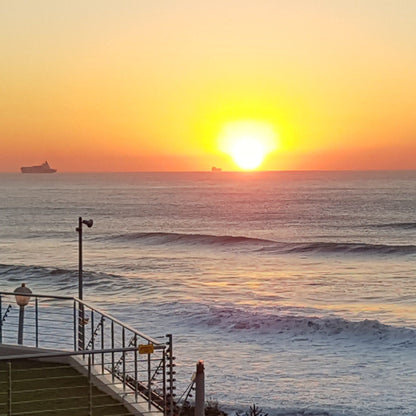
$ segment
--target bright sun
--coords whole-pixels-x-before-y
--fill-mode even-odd
[[[243,169],[251,170],[256,168],[260,166],[263,161],[265,156],[267,152],[263,143],[259,141],[254,137],[243,137],[239,138],[236,138],[231,146],[230,153],[233,159],[237,165]]]
[[[242,169],[247,170],[252,170],[258,168],[262,163],[267,154],[276,149],[276,141],[275,134],[271,125],[267,123],[251,121],[239,121],[226,124],[222,130],[219,139],[219,146],[222,151],[230,155],[235,163]]]

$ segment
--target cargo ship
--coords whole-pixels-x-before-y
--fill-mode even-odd
[[[44,162],[44,163],[38,166],[25,167],[21,167],[21,172],[24,173],[54,173],[58,170],[54,169],[50,168],[50,167],[47,161]]]

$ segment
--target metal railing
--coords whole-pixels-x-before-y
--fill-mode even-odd
[[[65,351],[86,369],[93,369],[95,376],[105,376],[107,381],[118,389],[118,393],[121,397],[146,406],[146,412],[160,412],[167,416],[172,416],[174,411],[174,362],[172,336],[167,334],[164,343],[146,335],[90,304],[77,298],[70,297],[30,294],[31,302],[25,307],[23,328],[18,328],[21,321],[20,310],[15,303],[13,292],[0,292],[0,344],[17,344],[18,339],[23,339],[22,346]],[[49,357],[60,353],[48,352]]]

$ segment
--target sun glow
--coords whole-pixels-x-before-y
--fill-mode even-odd
[[[222,130],[219,137],[219,147],[221,151],[230,155],[235,163],[243,170],[252,170],[257,168],[261,165],[268,153],[276,149],[277,145],[276,140],[276,136],[271,125],[263,122],[247,121],[240,121],[227,123]]]
[[[238,166],[244,169],[254,169],[260,166],[263,161],[266,154],[266,150],[263,144],[254,138],[248,137],[244,137],[239,139],[234,142],[231,148],[231,155]]]

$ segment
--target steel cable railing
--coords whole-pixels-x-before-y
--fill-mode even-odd
[[[24,332],[21,337],[23,346],[34,347],[68,352],[80,367],[93,369],[94,377],[106,376],[110,384],[120,387],[118,394],[122,397],[129,397],[130,401],[146,404],[147,412],[161,412],[166,415],[172,416],[174,407],[174,361],[171,336],[169,335],[166,342],[157,341],[88,303],[72,297],[54,296],[31,294],[32,300],[26,308],[24,323]],[[0,343],[16,345],[18,339],[19,315],[18,307],[14,307],[14,294],[10,292],[0,292],[0,314],[2,318],[0,328]],[[57,352],[50,351],[49,358]]]

